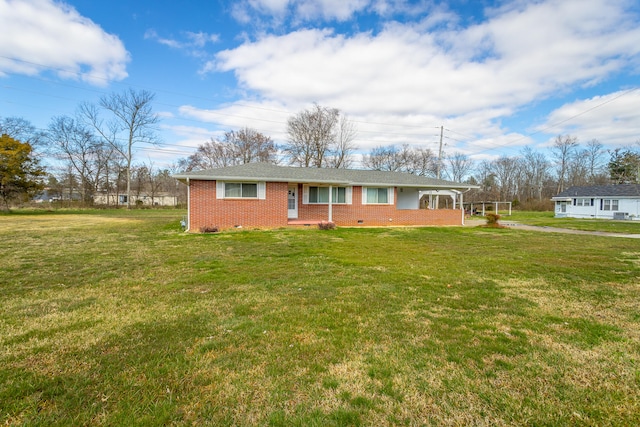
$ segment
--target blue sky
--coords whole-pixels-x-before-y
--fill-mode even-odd
[[[438,150],[439,126],[445,126],[445,153],[462,152],[478,160],[517,154],[524,146],[545,149],[557,135],[570,133],[584,143],[596,138],[608,148],[634,144],[640,140],[640,4],[635,0],[584,0],[494,1],[456,0],[447,2],[388,0],[277,0],[203,1],[138,0],[0,0],[0,117],[19,116],[45,129],[53,116],[74,114],[81,101],[97,102],[101,95],[133,88],[155,92],[154,110],[162,117],[158,130],[162,145],[137,147],[136,159],[164,167],[192,153],[198,145],[229,130],[251,126],[280,143],[286,140],[286,118],[314,104],[338,108],[357,124],[359,153],[365,153],[375,146],[405,143]]]

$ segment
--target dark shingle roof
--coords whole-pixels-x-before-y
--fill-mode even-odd
[[[553,199],[560,198],[585,197],[633,197],[640,198],[640,184],[619,184],[617,185],[583,186],[579,187],[571,187],[555,196]]]
[[[230,180],[262,181],[281,182],[294,182],[341,185],[366,185],[417,187],[460,189],[478,188],[477,186],[404,173],[397,172],[327,168],[310,168],[279,166],[266,163],[251,163],[240,165],[178,174],[173,176],[180,180]]]

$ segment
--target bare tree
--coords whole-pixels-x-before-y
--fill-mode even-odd
[[[548,178],[550,165],[545,155],[541,152],[535,151],[529,147],[525,147],[521,154],[521,159],[520,163],[522,184],[520,186],[520,192],[525,196],[524,199],[536,198],[542,200],[544,184]]]
[[[457,152],[452,155],[446,158],[446,171],[447,175],[452,181],[457,182],[462,182],[466,176],[470,173],[474,165],[472,160],[466,155],[459,152]]]
[[[498,200],[500,191],[496,176],[492,163],[484,159],[479,165],[477,169],[478,181],[481,188],[473,193],[481,201],[485,201]]]
[[[567,179],[566,180],[568,187],[575,186],[581,186],[588,185],[590,182],[588,159],[589,154],[588,154],[587,150],[576,147],[572,156],[570,157],[566,175]]]
[[[518,187],[517,184],[520,171],[519,166],[519,159],[515,157],[502,156],[491,163],[491,168],[499,186],[499,190],[500,200],[509,200],[516,196]]]
[[[245,128],[238,131],[232,131],[226,132],[221,140],[213,139],[198,146],[196,152],[187,158],[179,161],[180,167],[186,171],[217,168],[249,163],[261,162],[277,164],[277,147],[271,138],[251,128]]]
[[[93,196],[98,187],[99,180],[103,171],[106,166],[102,160],[100,146],[94,134],[82,123],[68,116],[53,117],[47,133],[51,153],[57,158],[67,163],[70,167],[69,171],[76,174],[80,183],[79,189],[83,202],[89,202],[93,200]]]
[[[146,167],[148,172],[147,178],[148,180],[147,185],[148,193],[151,199],[151,205],[154,206],[155,204],[155,200],[164,184],[165,175],[163,175],[163,171],[157,170],[154,163],[149,159],[149,163]]]
[[[356,148],[353,142],[358,134],[354,123],[348,119],[347,115],[341,115],[337,127],[335,145],[331,148],[331,152],[327,162],[328,166],[334,168],[349,168],[353,163],[352,154]]]
[[[403,144],[400,148],[393,146],[381,146],[373,148],[369,153],[363,156],[363,166],[368,169],[387,171],[393,171],[409,173],[421,176],[435,176],[435,170],[436,160],[434,154],[430,149],[418,147],[412,147],[407,144]]]
[[[204,143],[198,146],[195,153],[188,157],[185,170],[190,171],[190,170],[209,169],[230,166],[238,164],[233,149],[223,142],[211,138],[210,141]]]
[[[141,197],[145,192],[147,184],[149,180],[150,173],[147,167],[143,162],[143,164],[133,165],[131,175],[132,181],[131,186],[131,190],[135,197],[136,203],[137,204],[143,203],[141,201]]]
[[[436,173],[438,158],[434,155],[433,151],[427,148],[418,147],[411,148],[410,163],[411,166],[406,169],[406,172],[421,176],[430,176],[435,177]]]
[[[365,168],[373,170],[386,171],[399,171],[401,167],[401,163],[400,163],[397,155],[398,151],[395,146],[391,145],[392,146],[379,146],[370,150],[369,154],[365,154],[363,157],[362,163]]]
[[[224,141],[232,147],[232,151],[235,155],[238,162],[243,164],[256,162],[273,163],[277,163],[277,147],[271,138],[251,128],[246,127],[236,132],[236,131],[226,132]]]
[[[99,102],[99,107],[104,111],[108,111],[112,117],[106,123],[101,119],[100,111],[96,106],[89,104],[81,104],[80,113],[105,141],[121,154],[126,162],[126,191],[127,195],[126,206],[130,209],[131,191],[131,177],[134,145],[142,143],[157,143],[157,138],[153,127],[159,119],[152,109],[153,93],[144,90],[139,91],[130,90],[122,93],[114,93],[102,97]]]
[[[605,167],[606,163],[606,157],[605,159],[606,152],[602,144],[597,139],[593,139],[587,144],[586,151],[586,159],[590,183],[598,185],[605,184],[608,180]]]
[[[5,134],[19,141],[29,143],[33,150],[33,155],[37,157],[41,155],[47,140],[45,132],[39,130],[30,122],[24,118],[16,117],[0,117],[0,135]]]
[[[305,110],[290,118],[287,123],[288,143],[283,146],[284,153],[288,155],[290,164],[306,167],[346,167],[349,161],[349,157],[354,148],[352,143],[355,137],[355,126],[345,118],[341,119],[339,110],[315,104],[310,110]]]
[[[566,136],[558,135],[551,150],[557,167],[557,193],[562,192],[565,188],[568,171],[571,159],[575,154],[576,149],[578,145],[577,138],[567,135]]]

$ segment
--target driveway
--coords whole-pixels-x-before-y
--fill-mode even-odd
[[[514,221],[507,221],[499,221],[500,225],[510,228],[533,231],[558,233],[590,235],[625,238],[631,238],[640,239],[640,234],[629,234],[594,231],[589,231],[570,229],[553,227],[525,225]],[[486,224],[486,220],[469,219],[471,220],[465,220],[465,226],[472,227]]]

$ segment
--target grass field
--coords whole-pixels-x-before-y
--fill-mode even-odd
[[[207,235],[187,235],[179,230],[180,211],[87,212],[0,214],[0,425],[227,425],[232,426],[539,425],[640,425],[640,240],[530,232],[516,229],[440,228],[241,231]]]

